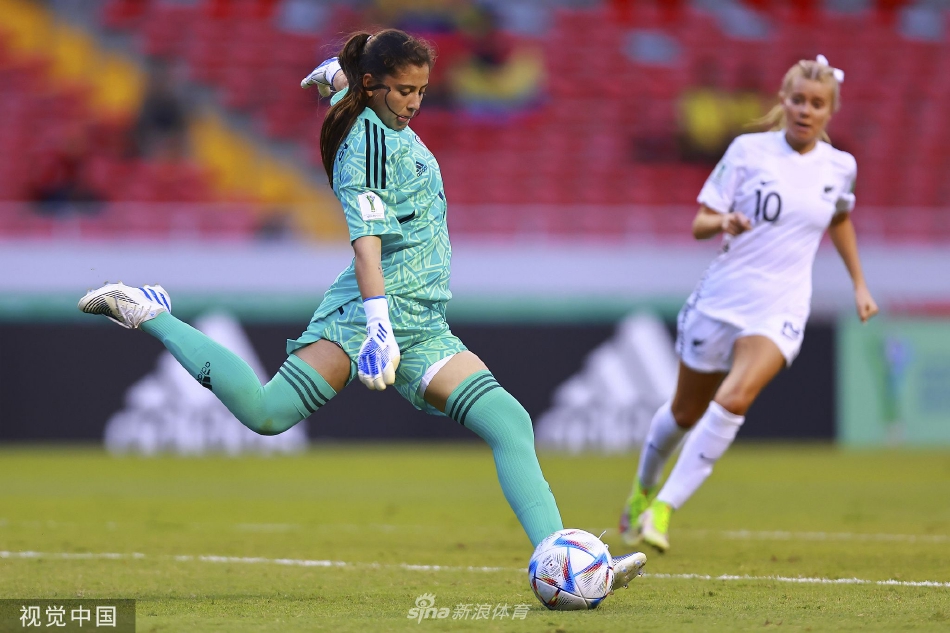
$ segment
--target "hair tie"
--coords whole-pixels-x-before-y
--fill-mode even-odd
[[[843,83],[845,75],[843,70],[836,68],[832,68],[833,75],[838,82],[839,83]],[[816,59],[817,63],[822,66],[831,67],[827,59],[824,55],[819,54]]]

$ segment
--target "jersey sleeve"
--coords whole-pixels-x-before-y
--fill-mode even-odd
[[[394,163],[393,156],[398,148],[398,140],[391,139],[387,142],[385,131],[366,119],[360,118],[353,124],[361,128],[349,136],[337,155],[334,177],[334,191],[342,206],[349,230],[350,242],[367,235],[402,237],[402,231],[397,218],[397,211],[402,195],[393,185]]]
[[[841,195],[840,195],[835,204],[836,213],[850,213],[855,208],[856,199],[854,191],[855,189],[857,170],[856,162],[852,157],[850,167],[845,176]]]
[[[696,201],[712,210],[721,213],[729,213],[733,205],[738,188],[745,176],[746,171],[745,150],[740,140],[743,137],[737,137],[730,145],[722,158],[705,183]]]

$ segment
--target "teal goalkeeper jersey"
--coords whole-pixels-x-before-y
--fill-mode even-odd
[[[368,106],[360,115],[339,148],[333,167],[333,189],[342,206],[348,226],[351,243],[359,237],[373,235],[381,237],[382,266],[387,294],[425,302],[446,302],[452,297],[449,288],[451,250],[446,221],[447,208],[440,169],[435,158],[410,127],[398,132],[386,126]],[[360,296],[356,279],[354,259],[327,291],[314,317],[321,318]],[[342,97],[342,91],[334,96],[333,104]]]

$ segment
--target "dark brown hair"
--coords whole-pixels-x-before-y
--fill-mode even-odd
[[[328,110],[322,125],[320,143],[321,158],[329,181],[332,186],[334,160],[339,147],[360,114],[365,108],[369,99],[362,78],[368,72],[377,83],[381,83],[386,75],[393,75],[407,65],[427,65],[431,68],[435,60],[435,53],[427,42],[396,29],[386,29],[373,34],[362,32],[351,35],[338,54],[340,64],[348,82],[349,90],[339,101]]]

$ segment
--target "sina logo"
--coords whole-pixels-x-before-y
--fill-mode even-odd
[[[415,601],[415,607],[409,609],[407,616],[408,619],[415,619],[419,624],[424,619],[443,619],[448,618],[451,610],[447,607],[435,607],[436,596],[430,593],[426,593],[417,597]]]
[[[210,375],[211,370],[211,366],[210,362],[206,362],[196,378],[201,385],[207,389],[212,390],[211,378]]]
[[[416,174],[418,178],[420,176],[428,171],[428,167],[424,164],[417,161],[415,162]]]

